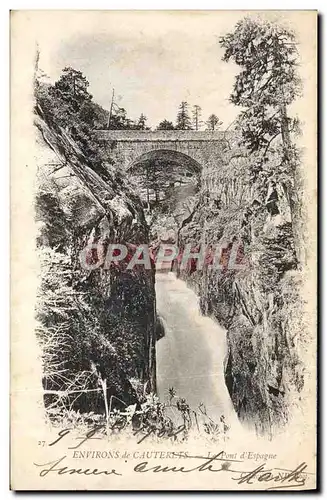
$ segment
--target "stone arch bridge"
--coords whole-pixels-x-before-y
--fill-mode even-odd
[[[120,164],[122,169],[126,172],[137,164],[150,159],[160,159],[174,162],[180,164],[180,166],[191,171],[204,174],[207,167],[219,164],[219,159],[223,156],[227,143],[227,132],[221,131],[200,131],[178,130],[147,131],[137,130],[102,130],[97,132],[98,138],[102,140],[108,148],[108,154]]]

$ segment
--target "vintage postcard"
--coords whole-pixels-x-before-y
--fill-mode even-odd
[[[316,311],[317,11],[11,11],[11,488],[15,490],[283,490],[292,491],[317,489],[316,463],[317,373]]]

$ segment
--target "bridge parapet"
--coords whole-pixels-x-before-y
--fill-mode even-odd
[[[221,164],[227,142],[230,138],[232,133],[229,131],[210,131],[176,130],[145,131],[141,130],[99,130],[96,137],[108,144],[108,155],[113,162],[119,165],[121,169],[127,172],[132,166],[145,160],[159,158],[169,160],[173,160],[184,165],[186,169],[192,167],[193,171],[198,170],[202,170],[202,175],[205,176],[209,166],[217,165]]]
[[[148,142],[146,141],[154,142],[158,141],[171,142],[176,141],[181,142],[188,141],[186,142],[195,141],[222,141],[228,136],[229,132],[221,131],[205,131],[183,130],[160,130],[156,131],[134,130],[99,130],[97,133],[98,138],[109,141],[126,142]]]

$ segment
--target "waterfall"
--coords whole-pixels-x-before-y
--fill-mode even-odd
[[[189,289],[184,281],[177,279],[175,275],[171,273],[156,273],[156,280],[157,311],[161,318],[165,329],[165,335],[157,341],[156,347],[157,365],[157,389],[160,400],[165,403],[169,398],[169,389],[173,387],[178,397],[185,398],[192,410],[197,411],[201,403],[205,407],[208,415],[216,421],[223,415],[229,422],[234,424],[238,421],[224,381],[224,361],[226,354],[226,345],[225,330],[212,319],[201,315],[199,307],[199,299],[193,291]]]

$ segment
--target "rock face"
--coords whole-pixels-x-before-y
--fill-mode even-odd
[[[101,250],[90,251],[87,255],[88,263],[96,263],[111,242],[131,245],[148,242],[148,229],[139,200],[128,189],[125,183],[109,165],[95,168],[82,153],[70,134],[62,128],[48,122],[39,108],[35,120],[38,149],[37,157],[38,171],[36,203],[37,241],[41,265],[41,282],[37,312],[39,323],[38,337],[43,348],[43,356],[45,401],[49,410],[60,407],[70,408],[84,412],[104,412],[106,404],[121,407],[138,401],[140,395],[155,389],[155,309],[154,272],[140,267],[130,271],[112,265],[106,270],[102,265],[93,270],[86,269],[81,265],[80,253],[87,245],[97,244]]]
[[[240,153],[226,151],[225,159],[221,159],[215,170],[205,173],[206,177],[202,179],[202,189],[199,196],[197,209],[180,231],[179,236],[181,248],[190,243],[196,246],[203,243],[208,249],[225,244],[220,262],[223,269],[211,269],[207,265],[200,271],[191,262],[187,269],[179,270],[181,278],[185,279],[198,293],[203,314],[212,315],[227,331],[228,353],[225,365],[225,380],[235,409],[240,419],[261,434],[272,434],[288,420],[291,408],[301,396],[304,380],[304,368],[299,361],[299,351],[305,344],[306,330],[302,322],[300,289],[301,277],[294,240],[289,204],[282,190],[275,186],[267,189],[263,197],[259,185],[248,178],[246,161]],[[231,249],[233,244],[237,244],[236,264],[243,264],[243,269],[235,268],[231,261]]]
[[[131,247],[149,241],[148,229],[140,201],[130,192],[121,176],[110,164],[94,163],[87,159],[69,133],[63,127],[48,122],[39,109],[36,119],[39,149],[36,217],[39,231],[38,240],[42,270],[40,294],[37,312],[40,325],[38,335],[43,348],[44,386],[47,408],[64,406],[85,412],[104,412],[107,404],[123,407],[127,404],[137,403],[146,392],[155,390],[155,339],[163,334],[155,312],[154,271],[139,267],[129,271],[113,264],[107,270],[101,264],[93,270],[82,268],[79,253],[89,244],[99,246],[87,254],[88,262],[96,264],[105,254],[109,243],[123,243]],[[298,353],[305,348],[307,332],[301,316],[301,263],[299,257],[303,252],[297,242],[304,239],[295,234],[296,218],[287,190],[277,175],[272,183],[269,177],[254,179],[250,177],[249,160],[244,152],[226,144],[214,163],[210,162],[203,170],[199,191],[192,191],[192,205],[175,235],[180,249],[191,243],[196,251],[201,244],[209,250],[224,245],[219,269],[211,269],[210,251],[203,269],[197,269],[193,259],[185,270],[180,268],[180,261],[175,262],[173,270],[193,287],[199,296],[202,313],[214,317],[227,331],[228,354],[225,365],[225,382],[239,418],[262,434],[272,434],[288,420],[292,406],[301,398],[305,372]],[[235,263],[243,267],[230,266],[233,249],[237,243]],[[158,234],[168,221],[158,219]]]

